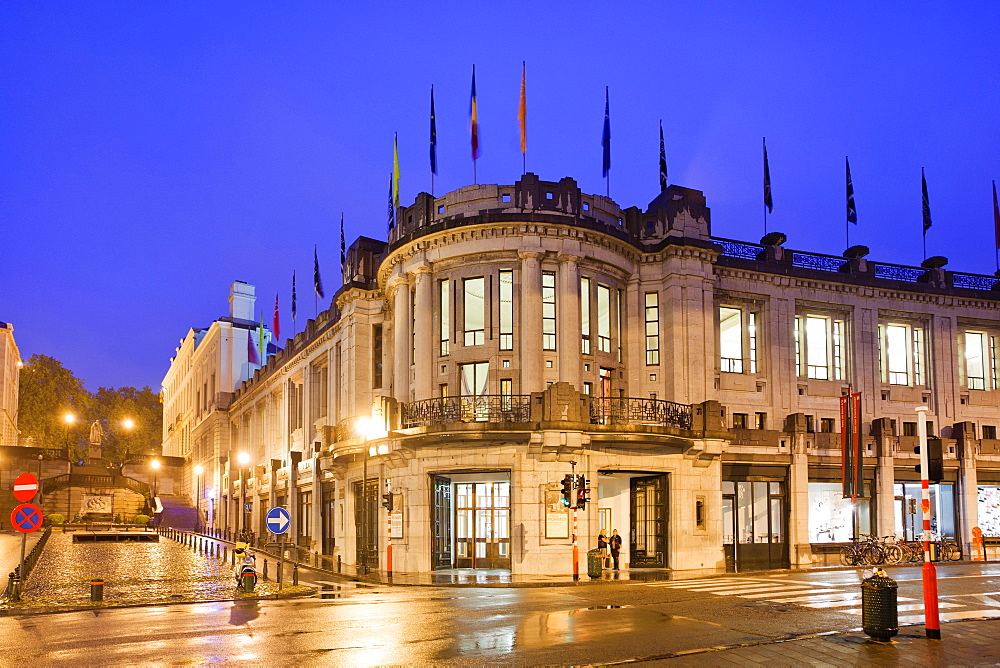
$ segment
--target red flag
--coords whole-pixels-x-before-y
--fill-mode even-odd
[[[257,347],[254,342],[254,334],[252,330],[248,330],[248,347],[247,351],[248,357],[248,363],[253,364],[260,365],[260,358]]]
[[[522,63],[522,78],[520,96],[519,111],[518,116],[520,128],[520,146],[522,155],[526,154],[526,84],[525,73],[526,69],[524,61]]]
[[[475,77],[475,68],[473,65],[472,76],[472,81],[470,107],[471,142],[472,156],[474,161],[480,156],[479,135],[477,100]]]
[[[273,319],[273,323],[274,341],[280,341],[280,322],[279,299],[277,293],[276,295],[274,309]]]

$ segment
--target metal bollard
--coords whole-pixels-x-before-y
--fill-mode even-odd
[[[90,592],[91,602],[103,602],[104,586],[105,582],[101,580],[94,580],[90,582],[91,594]]]
[[[292,585],[297,587],[298,583],[298,562],[294,562],[292,569]]]
[[[862,625],[864,632],[876,640],[882,642],[887,642],[898,633],[897,582],[886,576],[884,571],[878,568],[873,576],[862,581]]]
[[[279,585],[283,583],[283,570],[281,567],[281,563],[280,561],[276,571],[276,581]]]
[[[268,578],[268,560],[265,558],[263,561],[263,565],[262,578],[265,582]]]
[[[337,558],[337,573],[341,573],[342,569],[342,557],[338,553]]]

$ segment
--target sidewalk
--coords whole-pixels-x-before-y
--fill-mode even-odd
[[[769,643],[697,651],[662,657],[645,657],[646,661],[661,660],[672,666],[764,666],[771,668],[782,666],[990,666],[1000,663],[1000,619],[959,621],[942,624],[940,640],[927,640],[923,626],[905,626],[891,643],[874,642],[861,632],[825,634]]]
[[[0,593],[7,584],[8,576],[20,562],[22,537],[26,534],[10,530],[0,532]],[[29,554],[43,531],[39,530],[26,535],[25,555]]]

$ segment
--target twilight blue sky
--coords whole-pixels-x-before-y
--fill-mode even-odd
[[[339,216],[344,211],[349,242],[361,234],[384,239],[393,132],[399,132],[403,205],[430,186],[428,159],[428,95],[435,84],[438,125],[438,195],[473,182],[468,133],[469,76],[476,64],[482,148],[477,171],[480,183],[513,183],[521,174],[517,118],[521,60],[528,68],[528,169],[549,181],[572,175],[585,192],[603,193],[600,142],[605,85],[610,86],[613,145],[611,195],[621,206],[645,206],[657,194],[657,123],[663,119],[671,182],[705,191],[716,236],[756,241],[762,236],[761,136],[767,137],[775,207],[768,229],[786,232],[791,248],[839,255],[845,247],[844,155],[850,156],[860,222],[850,241],[871,246],[873,259],[916,266],[922,260],[920,168],[926,168],[934,224],[927,236],[927,255],[946,255],[952,270],[992,274],[995,268],[990,180],[1000,178],[1000,2],[631,2],[390,3],[84,2],[4,3],[0,10],[0,320],[13,323],[23,358],[39,352],[61,359],[89,386],[158,385],[181,336],[227,312],[228,285],[236,278],[254,284],[269,322],[276,292],[282,304],[282,334],[290,334],[290,274],[298,271],[299,329],[314,312],[311,285],[313,243],[318,244],[328,301],[338,286]]]

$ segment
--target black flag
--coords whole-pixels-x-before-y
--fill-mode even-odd
[[[314,288],[317,295],[321,299],[325,297],[319,268],[317,247],[314,244]]]
[[[922,203],[923,225],[923,232],[926,236],[926,233],[932,225],[928,194],[927,185],[924,173],[924,167],[921,171],[922,179]]]
[[[662,120],[660,121],[659,136],[659,175],[661,192],[667,189],[667,166],[665,154],[665,149],[662,124]]]
[[[294,324],[297,312],[297,305],[296,282],[295,271],[293,270],[292,288],[291,297],[291,316]]]
[[[764,179],[763,186],[764,204],[767,209],[768,213],[773,213],[773,205],[769,167],[766,145],[766,140],[765,138],[763,147]]]
[[[850,223],[857,224],[857,216],[855,203],[854,192],[849,162],[845,155],[846,173],[846,187],[847,209],[847,221]]]
[[[340,260],[341,261],[342,270],[346,262],[346,248],[344,226],[344,216],[343,211],[341,215],[340,226]]]

